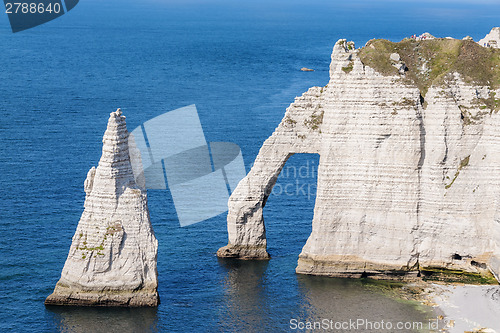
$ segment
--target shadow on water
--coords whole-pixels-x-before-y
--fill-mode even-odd
[[[374,323],[381,321],[395,323],[411,323],[413,328],[406,329],[405,332],[418,332],[425,331],[433,314],[432,310],[423,307],[414,302],[406,301],[399,297],[399,291],[403,284],[385,281],[379,281],[367,279],[349,279],[302,275],[297,275],[299,291],[304,301],[299,316],[300,320],[311,321],[319,321],[326,319],[336,322],[347,322],[361,320]],[[417,329],[418,325],[412,323],[422,323],[423,328]],[[340,332],[343,330],[334,330]]]
[[[157,308],[114,308],[92,307],[54,306],[46,306],[47,311],[53,319],[54,327],[60,332],[73,332],[77,333],[96,332],[118,332],[122,333],[131,332],[157,332]]]
[[[222,274],[220,282],[223,287],[223,300],[224,304],[219,314],[219,327],[224,331],[259,332],[264,328],[269,328],[273,326],[272,320],[268,317],[271,310],[267,301],[266,279],[265,274],[269,264],[268,260],[260,261],[245,261],[233,259],[219,258],[218,260],[220,267],[224,270],[226,274]]]

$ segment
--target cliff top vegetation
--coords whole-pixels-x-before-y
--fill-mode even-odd
[[[359,49],[359,57],[364,64],[374,69],[383,75],[398,75],[398,69],[394,66],[396,62],[389,57],[394,53],[400,54],[401,62],[407,66],[404,82],[408,84],[416,85],[424,96],[430,86],[446,84],[452,73],[458,72],[467,83],[483,86],[488,86],[492,89],[500,89],[500,49],[485,48],[470,40],[443,39],[417,40],[408,38],[397,43],[381,39],[375,39],[368,42],[365,47]]]

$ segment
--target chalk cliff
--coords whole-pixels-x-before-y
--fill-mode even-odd
[[[469,40],[436,39],[419,41],[407,39],[399,43],[372,39],[363,49],[356,49],[353,43],[339,40],[334,47],[331,59],[329,83],[324,87],[313,87],[292,103],[278,127],[264,143],[249,174],[241,181],[229,200],[228,225],[229,244],[218,251],[218,256],[246,259],[268,259],[263,209],[280,172],[289,157],[297,153],[319,153],[318,187],[311,233],[299,257],[297,273],[347,277],[367,276],[389,278],[413,277],[439,269],[463,271],[481,275],[500,274],[500,112],[500,51],[484,48]]]
[[[500,27],[494,27],[485,37],[478,42],[478,44],[482,46],[489,45],[489,47],[496,48],[500,48]]]
[[[135,182],[130,162],[127,131],[125,118],[119,109],[115,112],[111,113],[103,140],[102,155],[97,168],[91,168],[85,181],[85,208],[72,241],[69,253],[60,278],[53,293],[46,299],[45,304],[54,305],[121,306],[156,306],[159,302],[157,290],[157,242],[150,222],[146,191],[138,187]]]

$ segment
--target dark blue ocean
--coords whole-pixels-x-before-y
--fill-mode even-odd
[[[13,35],[5,13],[0,14],[0,332],[271,332],[294,331],[290,326],[290,319],[306,321],[326,318],[338,321],[362,318],[373,321],[425,321],[434,315],[429,311],[395,299],[369,282],[295,275],[295,268],[298,256],[311,230],[318,156],[307,155],[291,157],[278,183],[277,189],[293,183],[297,191],[285,193],[275,192],[268,201],[265,212],[269,251],[273,258],[268,262],[242,262],[218,259],[215,255],[218,248],[227,244],[226,213],[183,229],[179,225],[169,191],[148,190],[149,206],[152,222],[159,244],[158,264],[161,305],[156,309],[46,308],[43,303],[58,280],[83,208],[84,196],[83,185],[88,169],[97,164],[101,154],[101,142],[109,113],[120,107],[126,116],[129,130],[166,111],[196,103],[207,142],[233,142],[239,145],[248,171],[262,143],[278,125],[288,105],[311,86],[327,84],[331,49],[338,38],[347,38],[362,47],[371,38],[385,38],[395,41],[428,31],[436,36],[461,38],[468,35],[478,40],[500,23],[500,4],[496,1],[289,1],[169,0],[113,1],[82,0],[70,13],[41,26]],[[314,68],[315,72],[300,72],[301,67]]]

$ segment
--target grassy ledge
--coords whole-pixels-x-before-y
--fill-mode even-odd
[[[470,155],[465,158],[461,160],[458,168],[456,172],[452,181],[447,185],[445,185],[445,189],[449,189],[453,184],[459,175],[461,170],[469,165]]]
[[[423,97],[431,86],[444,85],[452,73],[458,72],[467,83],[482,86],[489,86],[493,91],[500,86],[500,49],[485,48],[472,41],[449,39],[438,39],[417,41],[412,39],[406,39],[397,43],[386,40],[376,39],[368,42],[359,52],[360,61],[385,76],[398,75],[398,70],[392,64],[390,57],[391,53],[398,53],[403,63],[409,68],[403,79],[404,83],[418,87]],[[498,102],[493,96],[491,101],[487,101],[490,105],[496,107]]]
[[[346,74],[350,73],[353,69],[354,64],[354,60],[353,62],[352,59],[346,67],[342,67],[342,69]]]

